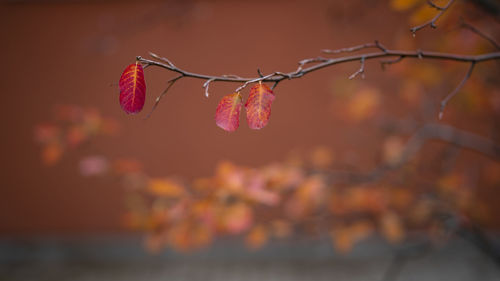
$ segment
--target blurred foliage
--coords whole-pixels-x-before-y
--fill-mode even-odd
[[[146,248],[155,253],[168,246],[182,252],[209,246],[216,238],[231,235],[241,236],[248,248],[257,249],[276,239],[330,236],[334,247],[341,252],[349,252],[356,243],[373,235],[379,235],[392,243],[403,242],[416,234],[427,233],[433,241],[440,242],[463,224],[499,226],[492,210],[496,207],[484,195],[484,191],[500,187],[500,163],[473,153],[462,153],[461,149],[437,143],[423,148],[414,159],[374,180],[367,180],[360,168],[345,171],[345,157],[336,157],[344,153],[323,145],[301,153],[292,153],[284,160],[257,167],[245,167],[229,161],[219,162],[212,177],[199,178],[189,182],[175,177],[150,177],[140,163],[131,159],[110,159],[104,155],[93,155],[81,159],[79,168],[83,176],[119,177],[128,194],[126,203],[129,211],[123,218],[129,228],[147,230]],[[454,62],[404,61],[388,66],[386,74],[393,78],[392,92],[384,92],[367,82],[335,80],[330,108],[335,118],[359,130],[378,129],[368,142],[378,144],[379,150],[373,153],[379,161],[375,167],[397,163],[401,158],[410,134],[423,124],[436,119],[439,100],[456,86],[465,71]],[[66,151],[73,149],[98,136],[116,134],[119,128],[116,121],[102,117],[98,111],[74,106],[61,106],[56,109],[55,122],[38,125],[35,131],[36,141],[42,145],[42,161],[48,165],[55,165]],[[477,68],[465,86],[446,108],[445,121],[493,137],[498,137],[497,121],[500,115],[500,96],[497,64],[488,64]],[[488,41],[467,29],[449,27],[458,25],[460,15],[467,9],[471,22],[491,33],[484,17],[476,16],[480,13],[467,3],[457,2],[438,22],[439,27],[450,30],[446,35],[432,40],[432,50],[460,53],[477,53],[493,49]],[[389,5],[396,12],[408,13],[409,24],[419,24],[433,17],[437,11],[422,0],[392,0]],[[409,31],[396,40],[398,49],[417,49]],[[366,157],[350,157],[349,167],[367,167]],[[445,5],[448,1],[436,1],[436,5]],[[352,150],[358,149],[353,142]]]

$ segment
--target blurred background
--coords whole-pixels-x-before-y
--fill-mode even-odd
[[[212,82],[206,99],[202,80],[182,78],[170,90],[149,119],[144,118],[174,73],[152,66],[145,69],[147,94],[144,112],[130,117],[120,109],[118,82],[123,70],[139,56],[148,57],[150,51],[167,58],[179,67],[195,73],[257,77],[257,68],[265,73],[294,71],[301,59],[329,56],[320,50],[345,48],[378,40],[390,49],[427,50],[461,54],[497,53],[500,34],[498,1],[455,1],[437,22],[438,29],[425,28],[412,35],[409,29],[433,18],[439,10],[420,0],[365,1],[164,1],[4,1],[0,2],[0,49],[4,55],[0,87],[4,108],[0,111],[3,136],[0,140],[2,186],[0,190],[0,280],[414,280],[500,280],[499,209],[500,166],[499,157],[500,92],[497,60],[478,64],[470,78],[446,108],[441,122],[437,117],[441,100],[461,82],[469,65],[452,61],[406,59],[381,69],[379,61],[369,59],[365,66],[365,78],[347,79],[361,67],[359,62],[338,64],[290,81],[284,80],[274,90],[275,98],[269,125],[261,130],[249,130],[243,115],[235,133],[223,132],[213,121],[218,101],[238,87],[238,83]],[[363,48],[354,54],[378,51]],[[436,5],[445,6],[449,1],[435,1]],[[241,93],[246,100],[248,89]]]

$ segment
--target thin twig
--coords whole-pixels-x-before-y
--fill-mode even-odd
[[[237,92],[237,93],[244,89],[248,84],[257,82],[261,82],[267,79],[276,75],[274,72],[273,74],[271,74],[257,78],[250,80],[247,81],[241,86],[236,89],[235,92]]]
[[[208,93],[209,85],[210,83],[214,81],[215,81],[216,78],[210,78],[212,79],[208,79],[203,85],[204,90],[205,88],[205,95],[208,99],[209,95],[209,91]]]
[[[431,0],[427,0],[428,5],[431,6],[431,7],[441,11],[446,9],[444,8],[446,7],[442,7],[437,5]]]
[[[245,79],[243,78],[242,78],[239,76],[231,74],[224,74],[226,75],[222,75],[222,77],[227,78],[241,79]]]
[[[278,85],[281,80],[280,81],[276,81],[271,88],[271,90],[275,90],[273,89]]]
[[[475,66],[475,62],[471,62],[470,66],[465,76],[462,80],[453,91],[446,96],[441,102],[440,110],[438,116],[440,121],[442,119],[444,112],[444,110],[447,104],[458,92],[464,85],[471,75],[474,67]]]
[[[439,10],[439,11],[435,16],[435,17],[421,25],[413,27],[409,30],[411,31],[413,36],[415,36],[416,32],[421,29],[427,26],[429,26],[433,28],[437,28],[436,24],[435,24],[438,19],[442,16],[455,0],[450,0],[444,7],[440,7],[434,4],[433,2],[429,1],[427,2],[430,6]]]
[[[477,34],[479,36],[486,40],[491,44],[498,50],[500,50],[500,45],[491,37],[482,32],[478,29],[470,24],[462,20],[461,25],[462,28],[466,28]]]
[[[346,48],[336,49],[333,50],[329,49],[323,49],[322,52],[328,54],[334,54],[352,52],[358,51],[363,49],[372,48],[377,48],[381,50],[381,51],[385,51],[387,49],[381,45],[376,39],[374,43],[368,43],[355,46]]]
[[[150,52],[149,51],[150,56],[159,60],[166,62],[170,67],[175,68],[175,66],[171,61],[164,57],[162,57],[154,53]]]
[[[314,63],[323,62],[327,61],[329,59],[322,57],[318,57],[314,58],[304,59],[298,62],[299,65],[295,73],[296,74],[300,73],[303,69],[304,66],[308,64]]]
[[[361,59],[361,64],[360,68],[356,72],[349,76],[350,81],[351,80],[354,79],[357,75],[361,74],[361,78],[364,79],[365,77],[364,73],[365,63],[365,59],[363,56]]]
[[[400,56],[394,59],[382,60],[381,59],[380,64],[382,69],[385,70],[385,66],[388,65],[397,63],[403,60],[404,58],[404,56]]]
[[[158,105],[160,101],[163,97],[175,83],[177,81],[183,77],[185,77],[182,75],[180,75],[172,79],[167,82],[168,84],[165,90],[157,97],[153,106],[150,112],[145,118],[146,119],[148,119],[151,115]]]

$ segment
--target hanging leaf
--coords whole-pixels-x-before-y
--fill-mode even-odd
[[[250,93],[247,101],[245,105],[247,112],[247,120],[248,124],[251,129],[260,129],[266,126],[269,120],[271,112],[271,105],[275,97],[273,92],[267,85],[259,83],[250,89]]]
[[[234,93],[225,96],[222,98],[217,107],[215,117],[216,125],[225,130],[231,132],[235,131],[239,126],[239,117],[242,104],[242,96],[238,93]]]
[[[145,101],[146,86],[144,78],[144,72],[142,67],[140,63],[136,61],[136,63],[129,65],[123,72],[119,81],[120,94],[119,98],[122,109],[128,114],[135,114],[141,111],[144,105]]]

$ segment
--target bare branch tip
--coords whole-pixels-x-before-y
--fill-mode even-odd
[[[209,79],[203,84],[202,88],[203,87],[205,90],[205,97],[208,98],[209,98],[209,87],[210,83],[216,80],[216,78],[214,77]]]
[[[362,56],[360,62],[361,62],[361,66],[360,66],[359,70],[358,70],[350,76],[349,77],[350,80],[354,79],[357,75],[361,75],[361,78],[364,79],[365,77],[364,73],[365,61],[365,56]]]

